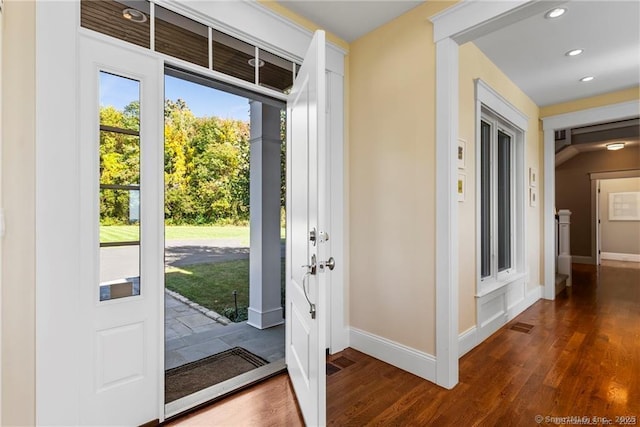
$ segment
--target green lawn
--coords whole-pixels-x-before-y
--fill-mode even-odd
[[[165,271],[165,286],[170,289],[205,307],[213,310],[220,314],[225,314],[225,310],[234,308],[233,290],[237,290],[238,307],[246,309],[249,304],[249,260],[238,260],[213,264],[198,264],[180,267],[167,267]]]
[[[237,239],[248,246],[249,242],[249,226],[165,226],[165,240],[172,240],[212,239]],[[100,226],[100,242],[106,242],[128,241],[138,240],[139,226],[118,225],[113,226]]]
[[[249,246],[249,226],[165,226],[165,240],[172,240],[214,239],[238,239],[244,245]],[[139,240],[139,226],[117,225],[112,226],[100,226],[100,242],[134,241]],[[285,230],[281,229],[281,237],[284,238],[285,234]]]
[[[237,260],[211,264],[198,264],[180,267],[167,267],[165,271],[165,286],[170,289],[205,307],[231,318],[234,311],[234,301],[233,290],[237,291],[238,307],[242,317],[238,320],[246,320],[246,312],[249,305],[249,260]],[[281,295],[284,296],[284,273],[283,271],[281,285]],[[284,267],[284,258],[281,265]]]

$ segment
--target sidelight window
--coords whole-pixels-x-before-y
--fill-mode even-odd
[[[139,104],[140,82],[102,71],[100,75],[100,96],[99,165],[100,176],[99,181],[100,266],[100,301],[126,297],[140,294],[140,109]]]

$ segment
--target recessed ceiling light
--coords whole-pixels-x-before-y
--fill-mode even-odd
[[[565,53],[566,56],[570,56],[570,57],[579,55],[583,53],[585,51],[582,49],[573,49],[575,50],[571,50]]]
[[[256,59],[254,58],[252,58],[248,60],[248,64],[253,67],[255,67],[256,63]],[[266,64],[265,63],[263,60],[259,59],[258,62],[258,67],[262,67]]]
[[[147,21],[147,16],[142,12],[138,10],[131,8],[127,8],[122,11],[122,16],[126,19],[136,23],[143,23]]]
[[[594,80],[594,76],[586,76],[582,78],[579,80],[582,82],[589,82],[593,80]]]
[[[607,146],[606,144],[607,150],[611,150],[613,151],[622,149],[625,147],[625,143],[623,142],[618,142],[616,143],[607,144]]]
[[[567,10],[566,8],[555,8],[545,13],[545,15],[544,15],[546,19],[550,19],[557,18],[563,15]]]

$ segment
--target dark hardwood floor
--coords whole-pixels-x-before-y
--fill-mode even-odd
[[[597,268],[575,264],[573,272],[573,287],[553,301],[539,301],[460,360],[460,383],[452,390],[447,390],[352,349],[348,349],[330,358],[329,363],[338,369],[327,378],[327,419],[329,425],[344,426],[378,425],[385,426],[495,426],[576,425],[575,419],[551,419],[545,417],[588,417],[590,425],[640,425],[640,270],[609,267]],[[303,424],[288,377],[283,374],[169,424],[179,426],[207,425],[214,426],[294,426]],[[524,324],[511,330],[516,323]]]

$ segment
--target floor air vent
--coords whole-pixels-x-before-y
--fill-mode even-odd
[[[510,329],[514,330],[515,331],[526,333],[530,333],[534,326],[533,325],[519,322],[511,326]]]
[[[326,362],[326,374],[329,376],[334,374],[338,372],[342,369],[347,367],[353,365],[355,362],[343,356],[341,356],[330,362]]]

